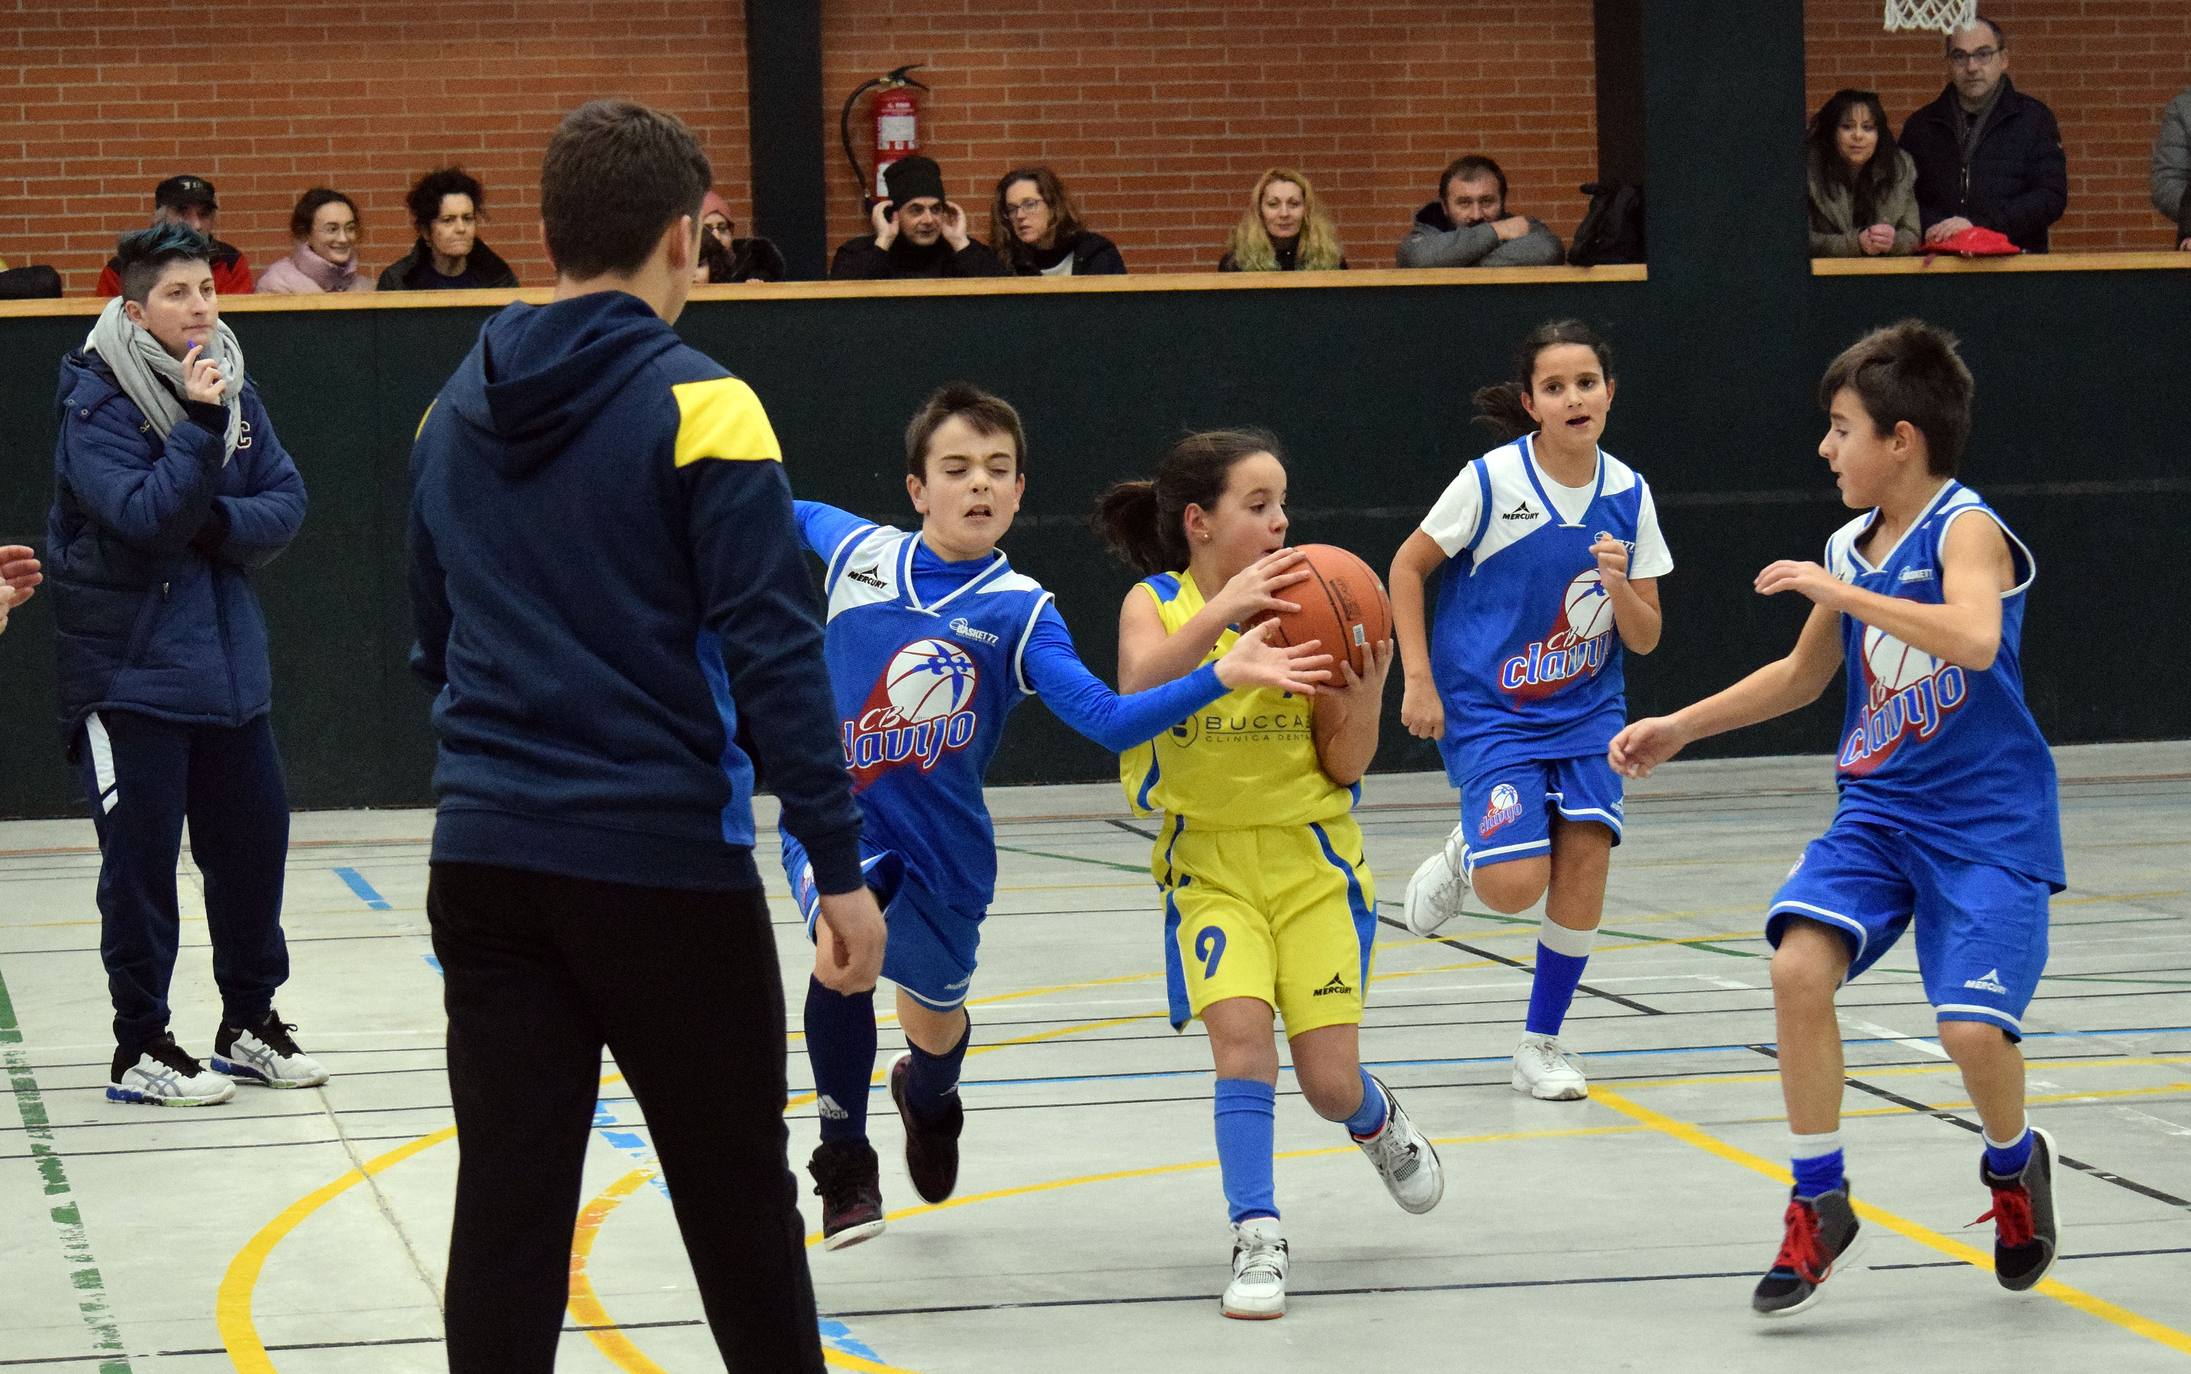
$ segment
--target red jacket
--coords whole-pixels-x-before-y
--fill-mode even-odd
[[[217,238],[213,243],[212,274],[217,295],[247,294],[254,291],[255,282],[253,273],[241,250]],[[119,296],[122,292],[118,256],[104,267],[96,283],[95,294],[101,297]]]

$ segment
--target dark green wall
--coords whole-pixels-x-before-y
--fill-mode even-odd
[[[930,387],[967,377],[1019,403],[1032,435],[1029,500],[1007,546],[1017,565],[1052,587],[1089,660],[1108,674],[1117,604],[1132,575],[1105,557],[1080,521],[1106,483],[1143,470],[1183,426],[1268,424],[1291,448],[1295,540],[1346,544],[1380,567],[1461,463],[1486,446],[1466,424],[1466,393],[1506,372],[1511,344],[1543,318],[1573,314],[1600,324],[1619,349],[1619,390],[1606,444],[1651,479],[1679,568],[1662,584],[1668,624],[1662,650],[1630,667],[1635,712],[1673,707],[1785,649],[1804,607],[1749,592],[1755,570],[1777,556],[1812,556],[1845,517],[1817,455],[1816,374],[1837,349],[1870,326],[1916,313],[1957,331],[1981,388],[1967,475],[2035,548],[2042,575],[2030,602],[2026,661],[2032,701],[2049,736],[2059,742],[2191,735],[2190,661],[2178,615],[2113,589],[2137,581],[2191,522],[2179,412],[2191,343],[2180,272],[2124,272],[1802,278],[1771,318],[1757,319],[1739,295],[1711,305],[1654,282],[708,302],[690,308],[680,332],[753,383],[771,410],[799,493],[903,520],[901,426]],[[424,802],[431,758],[425,699],[402,665],[409,634],[401,587],[405,457],[412,426],[487,312],[452,308],[235,315],[275,426],[305,474],[313,500],[303,536],[260,580],[274,642],[277,727],[300,808]],[[0,643],[0,816],[58,814],[74,807],[52,720],[50,602],[33,600]],[[0,540],[42,544],[52,433],[51,363],[83,336],[85,319],[0,320],[0,348],[23,363],[0,382],[0,432],[11,436],[0,500]],[[1030,707],[997,760],[997,782],[1102,778],[1109,758]],[[1825,751],[1832,738],[1832,705],[1719,742],[1723,752]],[[1388,722],[1383,769],[1435,767],[1434,751]],[[1752,333],[1779,341],[1756,365],[1699,363]],[[2110,653],[2126,665],[2084,671]]]

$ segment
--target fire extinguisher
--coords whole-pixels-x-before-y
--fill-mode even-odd
[[[902,66],[884,75],[867,80],[846,99],[840,113],[840,136],[843,148],[863,198],[884,196],[883,173],[891,164],[915,153],[919,149],[917,91],[928,91],[929,86],[908,74],[926,64],[913,63]],[[851,115],[859,99],[872,89],[883,92],[874,103],[873,175],[863,172],[853,146],[851,134]]]

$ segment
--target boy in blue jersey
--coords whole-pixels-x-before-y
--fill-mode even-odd
[[[452,1374],[548,1374],[554,1367],[604,1045],[644,1111],[713,1336],[731,1368],[822,1374],[823,1362],[784,1125],[786,1038],[779,966],[753,847],[752,784],[757,764],[781,802],[781,828],[804,843],[841,959],[822,972],[846,991],[872,987],[882,960],[883,920],[860,872],[860,817],[835,751],[817,624],[776,435],[751,387],[681,341],[671,327],[688,296],[710,166],[690,131],[672,117],[623,101],[601,101],[569,114],[547,148],[540,185],[543,237],[557,273],[553,302],[497,311],[421,423],[413,451],[408,583],[418,636],[412,665],[435,690],[437,812],[426,910],[445,977],[450,1090],[462,1144],[446,1281],[447,1362]]]
[[[1331,661],[1311,644],[1288,649],[1270,644],[1268,628],[1248,633],[1230,656],[1180,680],[1131,697],[1118,697],[1084,667],[1047,590],[1012,569],[997,544],[1010,527],[1025,489],[1025,440],[1018,413],[1001,399],[961,383],[938,390],[915,415],[906,433],[907,491],[923,523],[915,533],[883,526],[817,502],[795,503],[805,543],[825,562],[826,649],[843,753],[863,815],[862,865],[883,903],[889,935],[882,975],[897,985],[897,1013],[910,1048],[890,1069],[889,1088],[905,1128],[907,1169],[924,1200],[942,1202],[955,1188],[963,1115],[956,1088],[971,1029],[965,1007],[996,871],[994,836],[981,785],[1011,709],[1037,694],[1063,722],[1109,750],[1122,751],[1173,726],[1238,685],[1253,685],[1311,694]],[[784,837],[784,868],[817,946],[817,975],[808,988],[805,1022],[822,1138],[809,1166],[823,1201],[824,1245],[834,1250],[884,1230],[877,1158],[866,1137],[866,1109],[877,1046],[872,990],[846,994],[819,975],[835,961],[833,932],[816,924],[812,867],[797,837]]]
[[[1867,510],[1828,540],[1825,563],[1774,561],[1755,580],[1760,594],[1796,591],[1814,604],[1791,654],[1678,713],[1635,722],[1613,739],[1608,757],[1624,776],[1641,778],[1692,741],[1791,712],[1815,700],[1845,665],[1848,696],[1836,768],[1840,802],[1829,830],[1806,848],[1768,909],[1781,1081],[1793,1138],[1793,1189],[1782,1248],[1752,1297],[1757,1314],[1782,1317],[1806,1309],[1859,1236],[1837,1128],[1844,1070],[1834,992],[1875,963],[1910,927],[1942,1046],[1958,1065],[1985,1132],[1980,1182],[1992,1192],[1996,1278],[2005,1289],[2028,1291],[2044,1277],[2057,1255],[2053,1141],[2026,1121],[2020,1023],[2047,957],[2048,897],[2065,886],[2054,763],[2024,700],[2019,661],[2025,594],[2036,572],[2030,551],[1954,473],[1969,429],[1973,380],[1946,332],[1912,319],[1868,335],[1833,361],[1819,389],[1831,425],[1821,445],[1847,506]]]

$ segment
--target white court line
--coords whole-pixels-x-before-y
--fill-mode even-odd
[[[1871,1021],[1840,1014],[1839,1020],[1846,1027],[1860,1031],[1869,1036],[1902,1044],[1934,1057],[1945,1060],[1952,1057],[1935,1042],[1919,1037],[1901,1034]]]

